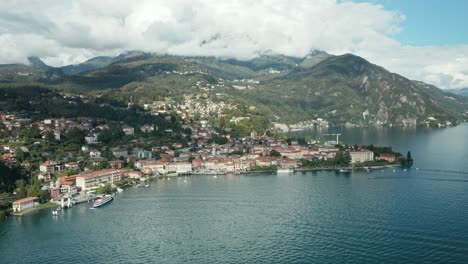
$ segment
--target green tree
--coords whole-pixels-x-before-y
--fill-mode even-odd
[[[413,159],[410,151],[408,151],[407,154],[407,159],[406,157],[407,161],[407,167],[411,167],[413,164]]]
[[[84,143],[85,141],[85,139],[86,133],[80,129],[76,127],[74,127],[69,129],[68,129],[64,135],[67,142],[71,144],[75,144],[80,145]]]
[[[109,124],[109,129],[104,129],[99,133],[98,138],[102,143],[107,144],[120,141],[125,135],[120,125],[112,123],[113,124]]]
[[[126,164],[126,168],[131,169],[135,169],[135,166],[134,162],[130,161]]]
[[[20,135],[20,136],[26,144],[30,144],[36,140],[41,138],[40,130],[39,130],[38,126],[34,124],[29,128],[28,128],[21,130]]]
[[[15,182],[17,190],[17,193],[20,198],[23,198],[27,196],[26,183],[23,179],[20,179]]]
[[[281,155],[281,153],[274,149],[270,151],[270,156],[276,157],[280,157]]]
[[[400,156],[399,161],[401,166],[405,168],[410,168],[413,164],[413,159],[410,151],[408,151],[406,157],[402,156]]]

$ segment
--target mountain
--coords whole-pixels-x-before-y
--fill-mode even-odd
[[[460,95],[456,95],[445,90],[442,90],[433,85],[428,84],[420,81],[413,81],[414,84],[427,94],[432,98],[437,98],[437,100],[433,102],[441,108],[455,116],[459,115],[461,113],[465,113],[466,115],[468,98]]]
[[[137,58],[142,58],[150,56],[150,54],[139,51],[130,51],[117,55],[119,56],[111,57],[101,56],[92,58],[82,63],[74,65],[68,65],[58,68],[47,65],[39,58],[35,56],[28,57],[28,64],[0,64],[0,83],[25,82],[25,81],[30,82],[53,79],[63,77],[66,75],[70,76],[79,74],[83,72],[90,71],[102,68],[116,62],[131,60]]]
[[[33,57],[28,57],[28,64],[0,64],[0,83],[30,82],[37,81],[41,79],[52,79],[57,78],[65,76],[61,70],[62,69],[52,67],[45,64],[40,58],[32,56]]]
[[[210,114],[213,120],[244,116],[251,116],[250,121],[260,117],[263,122],[295,123],[320,118],[330,121],[332,125],[414,125],[430,123],[434,124],[450,122],[461,122],[467,119],[468,103],[467,98],[446,93],[434,86],[411,80],[371,63],[360,57],[350,54],[337,56],[316,50],[303,58],[272,54],[264,54],[247,61],[223,58],[158,55],[134,51],[122,54],[116,57],[96,57],[78,65],[63,67],[59,70],[68,73],[57,78],[43,78],[37,80],[44,86],[69,92],[89,95],[143,105],[163,100],[171,105],[185,104],[188,100],[200,102],[208,107],[212,104],[225,105],[224,109],[218,109]],[[37,69],[41,64],[36,61],[34,66],[27,66]],[[23,80],[16,79],[17,84]]]
[[[429,117],[433,117],[442,122],[460,120],[466,117],[465,111],[468,107],[468,100],[453,97],[453,101],[461,108],[457,111],[452,107],[447,105],[447,98],[439,94],[431,93],[419,87],[409,80],[397,74],[392,73],[357,56],[350,54],[330,57],[309,68],[297,67],[288,74],[265,83],[255,90],[245,91],[245,98],[255,98],[256,102],[268,107],[271,112],[283,119],[287,118],[294,122],[298,122],[306,118],[322,117],[340,124],[346,123],[360,125],[378,124],[385,125],[415,125],[421,123]]]
[[[468,97],[468,88],[462,88],[460,89],[451,89],[445,90],[448,92],[454,94]]]
[[[47,65],[39,58],[35,56],[31,56],[27,58],[30,66],[37,68],[51,68],[51,67]]]
[[[117,57],[101,56],[92,58],[84,62],[77,64],[64,66],[60,68],[64,74],[69,75],[75,75],[80,73],[97,69],[102,68],[116,62],[130,59],[138,57],[150,56],[148,55],[150,54],[139,51],[129,51],[115,56]]]

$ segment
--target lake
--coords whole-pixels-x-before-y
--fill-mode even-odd
[[[0,223],[0,263],[249,263],[468,263],[468,124],[452,128],[364,128],[300,132],[301,135],[339,132],[343,134],[340,140],[348,144],[360,143],[390,145],[405,155],[409,149],[416,162],[411,170],[391,169],[371,171],[355,171],[350,174],[342,174],[331,171],[307,172],[285,175],[268,174],[246,175],[195,176],[153,181],[149,188],[132,188],[116,196],[114,201],[100,209],[90,209],[90,204],[80,204],[53,217],[49,208],[21,218],[9,218]]]

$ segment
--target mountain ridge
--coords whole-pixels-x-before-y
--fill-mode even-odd
[[[50,77],[43,75],[34,80],[52,88],[58,88],[66,91],[107,97],[139,104],[147,104],[159,98],[165,98],[181,103],[186,96],[198,96],[203,93],[215,98],[225,95],[223,100],[235,105],[240,109],[255,107],[262,110],[257,115],[262,115],[271,122],[274,120],[289,123],[300,122],[316,118],[325,118],[335,124],[366,125],[418,125],[431,123],[434,119],[441,124],[462,122],[467,119],[468,99],[460,96],[452,96],[436,87],[410,80],[353,54],[333,55],[323,52],[315,51],[302,58],[280,55],[264,54],[250,60],[244,61],[211,57],[200,57],[161,55],[134,51],[114,57],[95,57],[83,63],[94,64],[91,68],[71,74],[73,70],[65,70],[63,74]],[[15,79],[14,83],[21,83],[21,80]],[[217,113],[218,118],[226,113]],[[214,101],[222,101],[218,98]]]

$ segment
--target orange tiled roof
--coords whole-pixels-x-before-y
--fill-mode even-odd
[[[83,177],[88,178],[97,177],[106,174],[116,173],[121,172],[121,170],[111,169],[104,169],[106,170],[95,171],[82,174],[76,175],[72,175],[78,177]]]
[[[32,201],[40,199],[37,197],[28,197],[26,198],[20,199],[13,202],[13,204],[21,204],[23,203]]]

